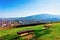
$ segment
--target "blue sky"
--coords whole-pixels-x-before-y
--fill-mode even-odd
[[[15,17],[23,17],[32,15],[43,14],[47,14],[60,15],[60,0],[0,0],[0,18],[4,18]]]

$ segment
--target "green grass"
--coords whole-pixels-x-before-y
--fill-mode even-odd
[[[29,30],[33,30],[31,29],[35,30],[35,34],[37,39],[40,40],[60,40],[60,23],[54,23],[52,27],[52,28],[45,30],[41,29],[44,28],[43,25],[30,26],[18,28],[15,28],[7,30],[0,30],[0,37],[4,40],[15,40],[14,37],[15,39],[18,35],[17,34],[18,31]],[[16,39],[19,40],[20,40],[20,38]]]

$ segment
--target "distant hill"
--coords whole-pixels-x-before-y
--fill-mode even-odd
[[[56,15],[46,14],[38,14],[40,15],[35,15],[26,17],[23,19],[30,20],[35,20],[40,21],[38,20],[47,21],[60,21],[60,16]]]
[[[16,17],[16,18],[0,18],[0,27],[3,27],[4,26],[5,27],[5,26],[11,26],[12,24],[15,26],[17,25],[18,26],[24,25],[25,26],[25,25],[44,24],[44,23],[49,23],[49,22],[60,22],[60,16],[57,15],[51,15],[51,14],[38,14],[38,15],[27,16],[27,17]],[[6,25],[4,26],[4,25]]]
[[[47,22],[53,22],[60,21],[60,16],[56,15],[46,14],[37,14],[39,15],[34,15],[25,17],[21,17],[11,18],[0,18],[0,21],[2,19],[11,21],[14,20],[12,21],[16,20],[21,21],[23,23],[29,23],[33,21],[36,22],[36,21],[39,22],[44,22],[42,23]]]

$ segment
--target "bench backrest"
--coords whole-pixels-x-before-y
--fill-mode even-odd
[[[25,31],[17,32],[18,35],[26,33],[33,32],[35,30],[27,30]]]

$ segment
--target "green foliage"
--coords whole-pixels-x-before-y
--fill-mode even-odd
[[[22,40],[22,38],[20,37],[18,37],[17,32],[19,31],[26,30],[30,30],[34,29],[35,31],[34,32],[36,36],[35,37],[36,39],[43,40],[60,40],[60,23],[53,23],[53,24],[52,28],[45,30],[41,28],[44,28],[43,25],[31,26],[32,27],[29,26],[27,27],[15,28],[7,30],[0,30],[0,37],[4,40]]]

